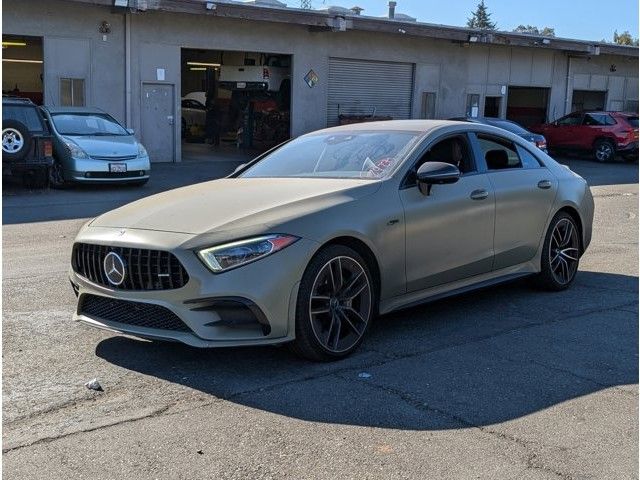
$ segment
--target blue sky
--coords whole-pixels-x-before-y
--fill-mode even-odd
[[[588,40],[612,40],[614,29],[620,32],[628,30],[634,37],[638,37],[638,0],[484,0],[492,16],[492,20],[498,23],[498,28],[502,30],[511,30],[520,24],[528,24],[540,27],[548,26],[555,28],[556,36]],[[396,11],[410,15],[423,22],[462,26],[475,8],[479,0],[397,0],[398,5]],[[337,5],[350,8],[356,4],[366,10],[362,14],[374,16],[386,15],[388,0],[313,0],[313,8],[325,8],[330,5]],[[283,0],[291,7],[299,6],[299,0]]]

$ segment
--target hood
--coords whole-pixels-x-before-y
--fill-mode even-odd
[[[251,228],[257,226],[271,227],[342,203],[349,202],[376,191],[381,182],[358,179],[280,178],[234,178],[211,181],[177,189],[147,197],[104,214],[91,223],[91,227],[131,228],[193,234],[197,235],[209,232]]]
[[[74,142],[90,156],[95,157],[118,157],[137,156],[138,152],[137,141],[133,135],[95,136],[76,136],[66,135],[65,138]]]

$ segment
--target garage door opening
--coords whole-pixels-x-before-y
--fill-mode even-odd
[[[182,49],[181,96],[181,130],[183,159],[210,159],[212,151],[232,156],[245,152],[262,152],[290,138],[291,72],[291,55],[257,52],[187,49]]]
[[[573,90],[572,103],[572,112],[586,110],[593,110],[602,111],[605,109],[606,99],[606,91]]]
[[[413,85],[413,64],[370,61],[338,58],[329,58],[327,121],[328,126],[375,120],[404,119],[411,118],[411,113]]]
[[[500,109],[501,97],[490,96],[485,97],[484,116],[487,117],[500,117]]]
[[[507,119],[514,121],[526,127],[537,124],[543,123],[547,120],[547,116],[549,96],[549,88],[521,87],[508,87],[507,111],[506,114]]]
[[[2,95],[9,95],[31,99],[35,104],[42,105],[44,88],[43,81],[43,43],[41,37],[6,35],[2,35],[2,63],[3,67],[2,80]]]

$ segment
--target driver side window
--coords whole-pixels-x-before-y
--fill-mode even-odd
[[[472,159],[471,151],[467,139],[465,135],[455,135],[439,141],[433,145],[428,150],[417,163],[415,167],[415,172],[424,162],[435,161],[442,162],[451,164],[457,167],[462,174],[471,172],[475,170]]]
[[[558,126],[573,126],[580,125],[582,122],[582,115],[580,114],[572,114],[558,120],[557,123]]]

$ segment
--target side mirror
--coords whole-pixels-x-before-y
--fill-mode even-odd
[[[127,128],[126,130],[130,135],[134,135],[135,131],[134,133],[134,129],[130,128]]]
[[[451,164],[443,162],[426,162],[422,165],[421,165],[416,173],[417,181],[421,192],[426,195],[430,195],[431,187],[436,184],[449,184],[457,182],[460,176],[460,172],[458,168]]]

